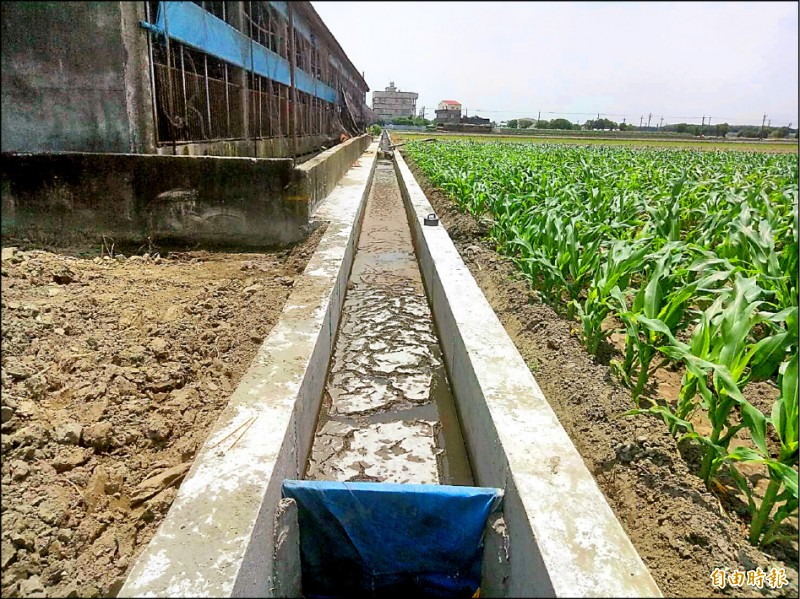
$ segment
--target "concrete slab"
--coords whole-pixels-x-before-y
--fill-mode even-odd
[[[274,562],[275,518],[282,480],[300,478],[306,465],[348,276],[352,263],[363,207],[376,160],[377,143],[371,145],[317,210],[316,218],[329,224],[317,250],[296,283],[281,316],[239,384],[200,452],[159,530],[132,567],[118,596],[264,597],[276,594]]]
[[[423,226],[423,218],[434,211],[399,153],[395,153],[395,162],[425,286],[432,305],[476,484],[505,489],[504,523],[508,541],[509,560],[487,557],[486,586],[511,596],[541,596],[576,597],[600,596],[630,597],[660,596],[660,591],[510,338],[457,252],[444,227]]]

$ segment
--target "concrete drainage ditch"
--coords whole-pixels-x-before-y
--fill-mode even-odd
[[[308,526],[292,492],[311,487],[312,497],[333,496],[342,488],[370,492],[370,481],[388,492],[398,486],[397,506],[423,498],[461,497],[472,488],[446,485],[477,485],[498,499],[481,513],[483,564],[478,576],[481,596],[661,596],[656,585],[513,344],[459,256],[444,228],[422,224],[433,210],[399,154],[378,160],[378,143],[373,143],[318,208],[315,216],[330,223],[319,246],[293,291],[281,316],[196,459],[158,533],[133,566],[119,596],[295,596],[304,591],[303,568],[309,569]],[[407,529],[419,528],[419,506],[408,512]],[[431,539],[467,526],[454,521]],[[365,525],[354,513],[344,518],[357,527]],[[388,522],[378,510],[369,517]],[[443,484],[431,488],[411,483]]]

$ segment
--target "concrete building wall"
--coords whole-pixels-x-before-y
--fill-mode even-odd
[[[65,239],[108,235],[116,241],[156,239],[261,245],[289,243],[303,238],[309,231],[309,220],[315,209],[372,141],[370,135],[361,135],[326,151],[297,167],[291,159],[261,159],[102,153],[4,154],[0,169],[2,192],[2,234],[18,237],[37,231]]]
[[[144,16],[144,2],[4,2],[0,5],[2,41],[2,152],[33,152],[68,151],[127,152],[153,151],[154,146],[152,106],[150,99],[146,34],[135,25]]]
[[[398,117],[412,117],[416,116],[416,103],[418,96],[417,92],[400,91],[394,85],[392,81],[389,86],[383,91],[373,91],[372,109],[375,113],[378,119],[390,119]]]
[[[460,110],[446,109],[441,110],[436,110],[435,113],[436,114],[435,121],[438,125],[440,123],[442,124],[446,123],[457,124],[460,122],[461,114]]]
[[[266,100],[268,84],[249,82],[244,69],[228,64],[228,81],[212,69],[216,81],[203,84],[203,54],[195,48],[195,59],[185,58],[191,72],[182,83],[183,58],[180,41],[171,40],[173,80],[179,82],[171,95],[164,87],[167,69],[159,63],[160,36],[152,32],[158,10],[154,1],[148,16],[145,1],[116,2],[2,2],[2,151],[7,153],[40,152],[97,152],[268,157],[301,156],[329,148],[339,142],[342,132],[352,137],[362,131],[370,117],[365,111],[368,86],[309,2],[292,3],[300,70],[313,71],[309,63],[312,45],[331,62],[336,92],[343,90],[349,99],[322,107],[298,92],[297,107],[287,85]],[[268,7],[283,20],[274,26],[283,40],[283,55],[288,55],[286,15],[289,6],[284,2],[228,2],[221,6],[206,2],[206,13],[223,10],[226,22],[238,30],[249,33],[243,12]],[[189,135],[166,136],[164,98],[173,96],[184,113],[171,115],[179,127],[195,126]],[[211,125],[212,115],[219,122],[239,123],[233,134]],[[230,105],[211,101],[212,92],[227,101],[230,83]],[[269,106],[275,113],[269,118],[260,116]],[[150,21],[150,32],[139,24]],[[262,130],[250,130],[257,121]],[[181,84],[188,86],[185,98]]]

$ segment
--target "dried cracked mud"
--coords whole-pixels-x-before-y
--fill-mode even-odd
[[[374,182],[368,200],[344,306],[316,436],[306,475],[306,479],[431,484],[471,484],[471,477],[444,370],[429,308],[415,256],[398,184],[391,163],[382,159],[377,165]]]

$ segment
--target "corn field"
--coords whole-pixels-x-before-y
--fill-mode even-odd
[[[508,256],[545,301],[566,317],[578,321],[587,350],[595,355],[615,331],[624,334],[624,347],[611,362],[612,369],[633,396],[629,415],[648,415],[662,419],[677,438],[697,443],[703,457],[699,474],[709,486],[723,471],[730,475],[747,499],[751,516],[750,543],[763,546],[781,539],[781,524],[798,511],[798,156],[737,152],[701,152],[685,150],[458,142],[427,144],[413,141],[406,146],[406,155],[462,209],[484,221],[499,252]],[[683,375],[678,400],[645,397],[655,370],[670,364],[682,367]],[[749,403],[742,392],[750,381],[771,380],[780,390],[770,414],[765,414]],[[760,463],[769,471],[769,485],[761,498],[738,468],[744,463]],[[711,434],[700,434],[693,424],[699,417],[710,423]]]

